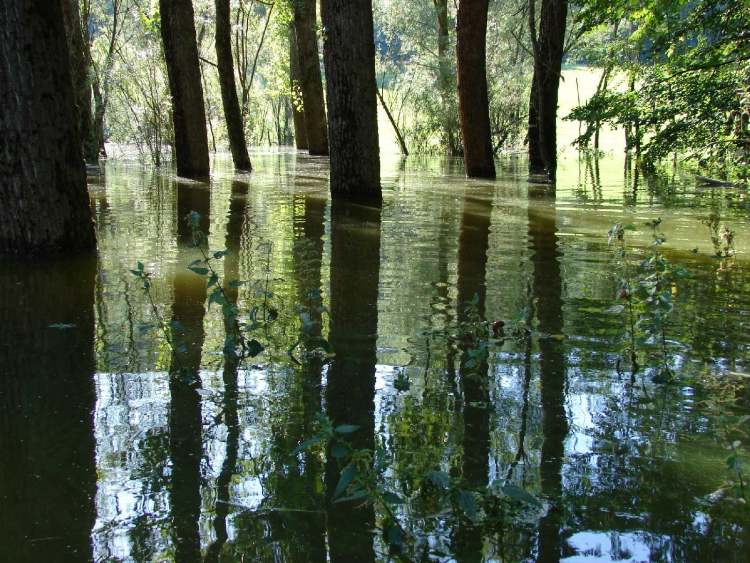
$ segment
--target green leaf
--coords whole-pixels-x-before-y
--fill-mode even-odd
[[[323,441],[323,436],[318,434],[304,441],[300,444],[293,450],[293,454],[296,455],[311,448],[316,445]]]
[[[339,480],[335,489],[333,497],[335,499],[341,496],[346,490],[349,485],[357,474],[357,470],[355,466],[349,463],[342,471],[339,477]]]
[[[214,273],[212,273],[207,283],[207,288],[210,288],[218,283],[219,279],[218,275]]]
[[[205,276],[209,272],[208,268],[202,267],[192,266],[190,266],[187,268],[198,275]]]
[[[425,479],[429,482],[438,487],[443,488],[448,488],[450,481],[450,477],[446,472],[442,471],[430,471],[425,475]]]
[[[341,434],[349,434],[355,432],[361,427],[357,425],[346,424],[342,424],[334,428],[334,432]]]
[[[223,251],[217,251],[213,253],[213,258],[216,259],[220,259],[226,256],[229,253],[225,250]]]
[[[465,490],[461,490],[458,494],[458,504],[461,509],[468,518],[473,521],[477,518],[477,509],[476,500],[473,492]]]
[[[507,497],[520,502],[537,506],[541,506],[541,504],[537,498],[517,486],[512,484],[509,484],[502,487],[502,491]]]
[[[357,489],[354,491],[352,491],[350,495],[345,496],[337,498],[333,503],[338,503],[350,501],[359,500],[368,497],[368,492],[362,489]]]

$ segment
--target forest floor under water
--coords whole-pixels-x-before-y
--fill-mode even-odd
[[[215,156],[210,184],[189,182],[132,161],[110,159],[89,186],[99,236],[97,257],[67,257],[51,264],[7,263],[0,273],[4,374],[0,381],[0,560],[192,561],[524,561],[746,561],[750,548],[750,520],[744,470],[750,416],[750,234],[750,199],[744,189],[703,187],[679,168],[644,176],[617,157],[567,156],[560,164],[556,194],[529,182],[524,158],[502,157],[496,181],[466,180],[459,160],[436,158],[383,158],[383,210],[328,201],[328,160],[281,150],[253,154],[254,173],[234,174],[228,155]],[[219,284],[236,304],[240,324],[258,348],[239,362],[226,345],[228,326],[220,300],[205,302]],[[199,213],[212,272],[201,270],[205,260],[184,220],[191,211]]]

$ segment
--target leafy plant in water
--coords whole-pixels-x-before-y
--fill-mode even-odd
[[[750,441],[750,415],[746,414],[748,404],[742,405],[742,396],[747,401],[748,389],[750,385],[750,376],[738,373],[718,374],[707,373],[696,383],[705,393],[706,397],[701,404],[713,415],[716,422],[716,437],[723,443],[728,453],[726,463],[728,478],[719,495],[715,494],[711,497],[719,497],[728,492],[735,498],[748,503],[747,478],[745,474],[743,459],[747,459],[747,446]]]
[[[625,230],[633,230],[632,226],[615,225],[609,232],[610,244],[617,241],[620,269],[617,298],[625,302],[614,306],[607,311],[617,314],[625,312],[629,344],[628,352],[631,360],[631,379],[639,366],[637,360],[638,345],[655,347],[658,357],[658,370],[654,378],[657,383],[671,382],[675,377],[670,365],[670,354],[666,332],[668,320],[674,308],[673,298],[678,280],[687,277],[688,273],[683,267],[672,264],[659,250],[667,239],[659,229],[662,221],[658,218],[645,224],[652,230],[651,252],[637,266],[633,272],[625,247]]]
[[[715,255],[720,258],[728,258],[734,256],[735,252],[734,243],[734,233],[726,224],[722,223],[720,215],[717,212],[713,211],[701,222],[709,228],[711,240]]]
[[[405,504],[407,499],[396,492],[383,481],[390,467],[390,460],[384,444],[377,444],[373,450],[365,448],[355,449],[347,437],[360,430],[357,425],[343,424],[336,426],[325,416],[319,413],[317,417],[317,433],[297,446],[295,453],[322,447],[338,462],[340,469],[339,479],[332,496],[332,503],[355,502],[372,505],[384,515],[380,527],[384,539],[393,553],[401,555],[408,541],[414,540],[399,519],[396,513],[398,506]],[[428,506],[437,507],[429,517],[443,519],[447,509],[459,518],[467,520],[474,525],[493,526],[519,516],[525,510],[539,511],[543,509],[542,503],[534,496],[514,484],[495,481],[482,490],[468,490],[460,480],[439,469],[432,469],[420,477],[421,484],[416,493],[422,497],[427,496],[432,499]]]
[[[253,306],[250,310],[246,320],[241,321],[238,306],[227,296],[226,287],[236,289],[246,283],[238,280],[222,281],[214,266],[215,262],[224,258],[227,254],[226,250],[210,251],[207,246],[207,237],[200,227],[200,214],[192,210],[185,218],[191,230],[191,245],[200,251],[202,257],[191,262],[186,268],[205,279],[208,292],[207,308],[216,303],[220,308],[227,328],[225,338],[224,353],[233,354],[242,359],[259,355],[265,348],[256,338],[248,338],[247,333],[266,327],[278,317],[278,311],[268,305],[269,292],[266,285],[262,313],[263,319],[259,318],[259,307]],[[172,349],[181,352],[186,351],[185,344],[179,343],[176,336],[185,331],[177,321],[166,323],[160,314],[151,292],[153,274],[146,271],[142,262],[137,262],[137,268],[129,271],[141,281],[142,288],[148,299],[156,322],[155,324],[162,332],[165,340]],[[148,330],[155,325],[144,325],[143,329]]]

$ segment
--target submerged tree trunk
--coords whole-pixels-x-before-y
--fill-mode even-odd
[[[205,107],[203,96],[194,21],[194,14],[191,0],[160,0],[161,31],[172,99],[172,113],[177,171],[178,175],[193,178],[206,178],[209,174],[209,162]]]
[[[382,200],[380,184],[380,167],[378,134],[372,4],[371,0],[324,0],[322,7],[323,22],[326,32],[324,51],[327,80],[327,94],[331,152],[330,165],[331,197],[364,200],[380,204]]]
[[[567,13],[567,0],[542,0],[538,37],[536,33],[534,17],[535,9],[535,0],[529,0],[529,20],[534,53],[534,75],[537,87],[537,97],[539,151],[549,178],[554,181],[556,175],[557,159],[556,128],[559,84],[564,47]]]
[[[460,125],[463,139],[465,168],[468,177],[495,178],[495,172],[490,127],[488,93],[486,75],[486,35],[489,0],[460,0],[458,8],[457,27],[457,75]]]
[[[0,254],[78,250],[95,248],[95,235],[86,187],[85,172],[77,124],[70,66],[60,3],[55,1],[29,3],[21,0],[4,0],[0,5],[0,71],[0,127]]]
[[[295,145],[298,150],[306,150],[309,148],[307,136],[304,109],[304,105],[302,96],[298,49],[296,35],[293,27],[290,26],[289,37],[290,84],[291,88],[290,96],[292,105]]]
[[[248,153],[237,92],[234,72],[231,43],[230,0],[215,0],[216,14],[215,46],[217,57],[217,63],[223,106],[231,152],[235,168],[244,171],[251,171],[252,167]]]
[[[539,129],[538,94],[538,81],[536,72],[533,74],[529,104],[528,127],[528,135],[527,133],[528,145],[529,172],[534,173],[540,173],[544,171],[545,165],[541,153]]]
[[[318,51],[318,45],[316,27],[316,0],[297,0],[293,2],[294,8],[294,25],[296,37],[300,84],[302,93],[308,148],[311,155],[329,155],[328,135],[324,105],[323,90]]]

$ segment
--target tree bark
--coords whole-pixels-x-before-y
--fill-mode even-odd
[[[556,177],[557,158],[556,131],[558,95],[565,36],[567,13],[567,0],[542,0],[538,39],[535,35],[532,21],[532,40],[534,51],[534,72],[537,82],[537,99],[539,150],[549,178],[554,181]],[[529,0],[532,16],[535,0]]]
[[[63,9],[63,17],[69,54],[76,108],[76,116],[82,148],[82,153],[86,161],[94,163],[98,161],[98,147],[92,148],[92,109],[90,69],[90,56],[88,52],[88,42],[84,37],[78,0],[63,0],[61,4]]]
[[[327,82],[327,95],[331,154],[330,163],[330,181],[332,198],[356,199],[381,205],[380,168],[375,71],[375,52],[373,36],[372,0],[324,0],[322,4],[323,23],[326,30],[324,53]]]
[[[290,28],[289,37],[290,79],[291,91],[290,95],[292,104],[293,115],[294,135],[296,148],[300,150],[309,150],[307,135],[304,108],[301,86],[301,80],[299,62],[298,48],[296,34],[292,25]]]
[[[60,2],[54,0],[29,3],[21,0],[6,0],[0,4],[0,101],[0,196],[0,254],[54,252],[95,248],[95,235],[87,191],[80,139],[77,124],[70,65]]]
[[[230,0],[215,0],[216,16],[215,45],[219,78],[223,107],[231,151],[235,168],[244,171],[251,171],[252,167],[248,152],[242,120],[241,111],[237,94],[232,55],[231,41]]]
[[[529,173],[539,173],[544,172],[545,166],[541,153],[539,129],[538,96],[538,81],[536,72],[533,74],[529,103],[528,126],[528,147],[529,169]]]
[[[209,177],[209,161],[205,106],[203,96],[194,21],[194,14],[191,0],[160,0],[161,30],[173,107],[172,116],[174,129],[175,155],[178,175],[190,178],[202,179]]]
[[[316,0],[294,0],[294,26],[296,35],[300,82],[303,100],[303,109],[305,116],[305,124],[309,152],[313,155],[329,155],[328,134],[324,104],[323,91],[318,52],[318,45],[316,27]]]
[[[489,0],[460,0],[458,9],[457,26],[457,74],[460,124],[463,140],[466,174],[470,177],[495,178],[495,172],[490,127],[488,93],[486,75],[486,35]]]

